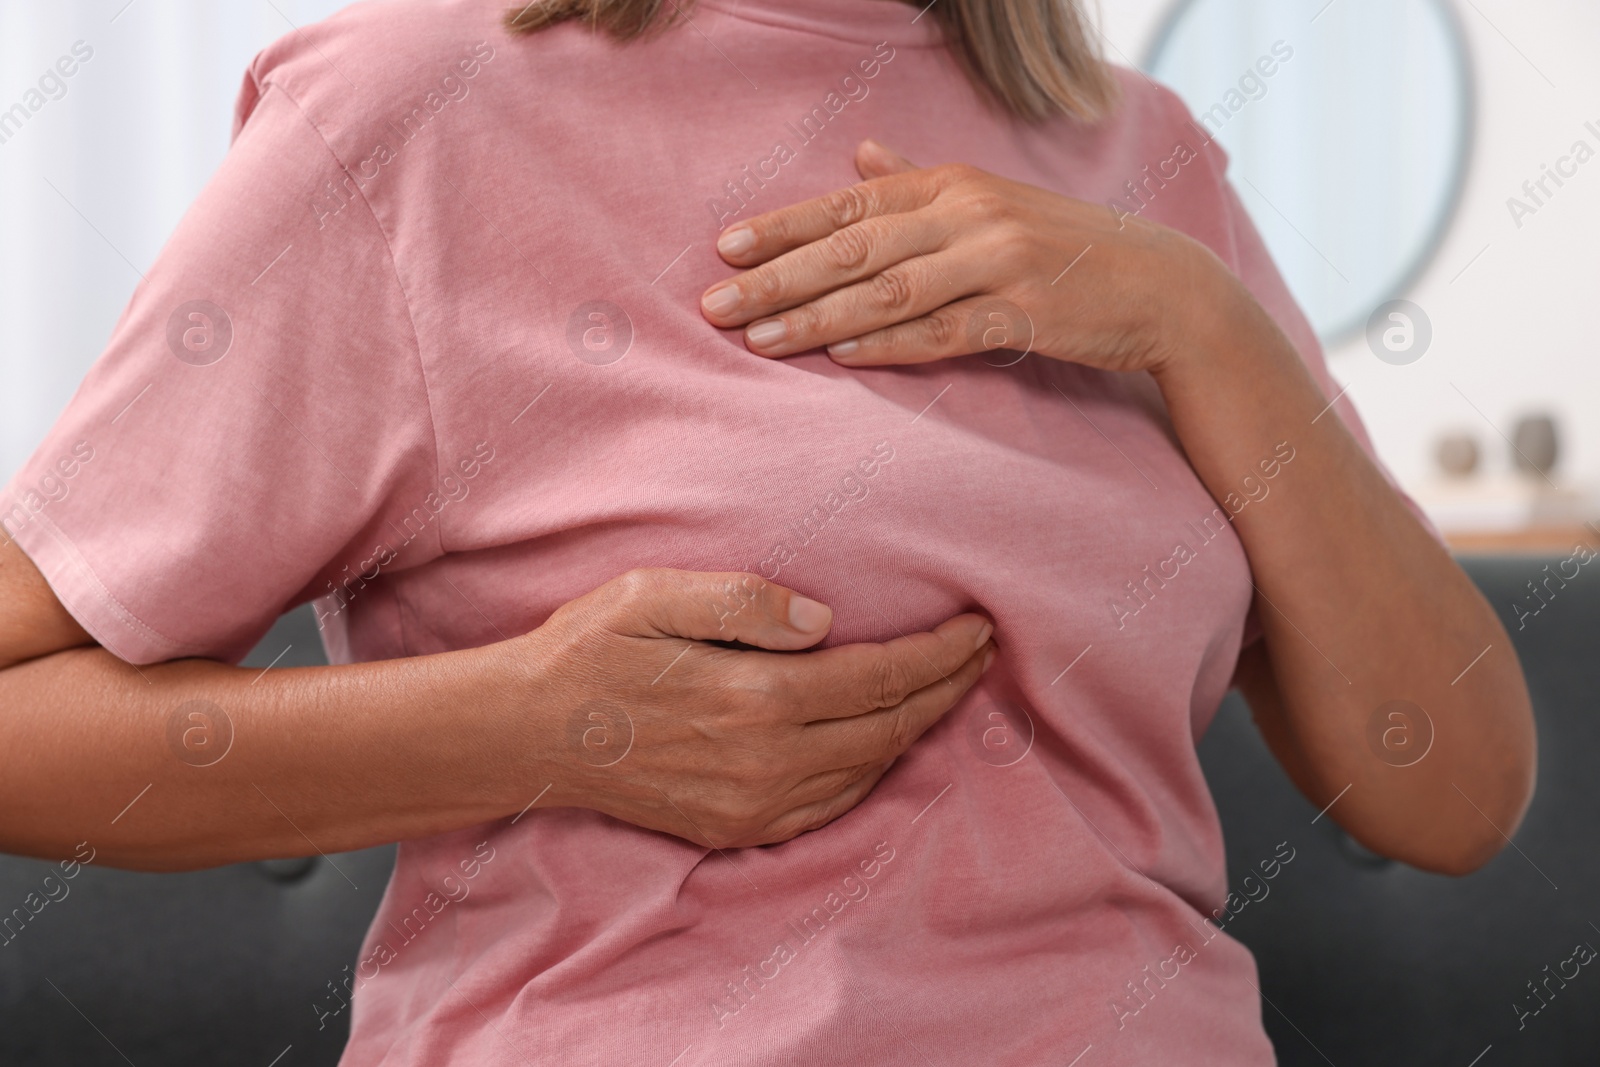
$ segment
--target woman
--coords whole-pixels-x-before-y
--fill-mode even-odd
[[[87,839],[108,864],[170,870],[402,840],[396,872],[360,958],[313,1008],[326,1023],[354,992],[348,1064],[1270,1063],[1248,952],[1207,921],[1227,893],[1220,831],[1193,747],[1231,683],[1245,690],[1266,739],[1308,798],[1370,848],[1432,871],[1465,873],[1495,853],[1529,802],[1535,745],[1520,668],[1494,615],[1388,480],[1224,176],[1226,159],[1164,89],[1098,64],[1076,12],[1051,0],[709,0],[663,12],[649,0],[553,0],[508,14],[493,0],[361,4],[266,50],[245,79],[233,149],[139,289],[85,386],[12,488],[4,560],[5,848],[55,858]],[[314,599],[336,667],[259,672],[231,667],[285,607]],[[1385,748],[1392,701],[1425,710],[1435,735],[1420,761]]]

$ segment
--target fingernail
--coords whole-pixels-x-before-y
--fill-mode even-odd
[[[746,226],[738,226],[723,233],[717,240],[717,247],[720,253],[728,255],[738,255],[751,249],[755,244],[756,239],[753,230]]]
[[[730,313],[740,305],[741,297],[738,287],[734,285],[727,285],[711,291],[702,298],[702,305],[705,310],[715,315],[725,315]]]
[[[996,652],[994,649],[990,649],[985,655],[980,673],[980,675],[987,673],[991,666],[995,658]]]
[[[779,318],[751,326],[747,331],[747,336],[749,343],[758,348],[770,347],[782,341],[787,333],[787,325]]]
[[[796,594],[791,594],[789,602],[789,615],[790,623],[795,629],[808,633],[819,631],[826,627],[831,619],[831,609],[820,603]]]
[[[831,356],[840,357],[848,357],[860,349],[860,342],[855,339],[848,339],[828,346],[827,350]]]
[[[974,652],[986,643],[993,632],[993,627],[992,623],[986,622],[983,626],[978,635],[974,647]]]

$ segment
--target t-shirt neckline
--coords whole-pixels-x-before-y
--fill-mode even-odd
[[[697,6],[749,21],[851,41],[873,44],[883,42],[906,47],[937,47],[943,44],[942,32],[928,5],[906,3],[902,0],[697,0]]]

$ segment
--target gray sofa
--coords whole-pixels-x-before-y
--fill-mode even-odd
[[[1548,979],[1582,942],[1600,946],[1600,857],[1594,846],[1600,821],[1600,717],[1593,712],[1600,675],[1600,580],[1578,578],[1520,632],[1512,607],[1546,559],[1469,559],[1467,566],[1512,631],[1533,692],[1542,743],[1539,793],[1515,846],[1465,880],[1432,876],[1370,856],[1297,794],[1265,750],[1241,703],[1231,697],[1200,747],[1226,829],[1230,874],[1244,902],[1226,928],[1253,949],[1260,964],[1264,1019],[1284,1065],[1547,1065],[1600,1064],[1600,968],[1584,967],[1564,986]],[[337,1062],[349,1014],[321,1015],[335,1005],[328,987],[352,960],[392,865],[393,849],[379,848],[304,864],[244,865],[183,875],[148,875],[85,867],[69,884],[69,895],[42,908],[0,951],[0,1063],[9,1067],[126,1065],[142,1067],[300,1067]],[[292,644],[281,664],[320,662],[320,649],[310,617],[302,611],[286,616],[249,661],[264,663]],[[0,856],[0,905],[9,910],[37,889],[56,865]],[[1242,879],[1286,841],[1295,854],[1264,890]],[[1534,1000],[1528,982],[1552,991]]]

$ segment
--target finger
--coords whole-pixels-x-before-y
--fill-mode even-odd
[[[616,595],[608,599],[619,632],[646,637],[680,637],[695,640],[738,641],[768,650],[797,650],[815,645],[830,629],[832,614],[829,608],[794,591],[749,573],[713,573],[663,569],[638,569],[616,579]]]
[[[932,212],[913,212],[909,214],[875,216],[836,231],[713,287],[702,296],[702,312],[711,323],[723,328],[735,327],[796,307],[849,284],[874,276],[912,257],[944,250],[953,234]]]
[[[867,761],[888,761],[899,756],[958,702],[988,669],[994,647],[990,641],[952,673],[912,693],[897,705],[869,713],[814,722],[805,727],[804,735],[808,751],[823,766],[851,766]]]
[[[918,169],[917,165],[874,140],[869,139],[862,142],[858,147],[855,161],[858,172],[865,180]]]
[[[992,297],[972,297],[958,300],[911,319],[827,345],[829,355],[842,365],[853,366],[914,364],[979,353],[994,366],[1012,365],[1033,349],[1035,334],[1032,318],[1020,306]]]
[[[751,324],[745,331],[746,346],[758,354],[771,357],[785,356],[844,341],[920,317],[982,288],[991,265],[954,252],[940,252],[906,259],[862,280],[777,315]]]
[[[730,265],[751,267],[866,219],[881,215],[906,213],[931,203],[942,184],[937,169],[921,169],[863,181],[803,202],[757,216],[730,226],[717,238],[718,251]]]
[[[982,615],[971,613],[954,617],[931,631],[903,636],[881,644],[865,643],[842,645],[783,662],[789,691],[798,694],[808,722],[855,716],[897,706],[915,692],[954,676],[993,633],[993,624]],[[865,757],[847,761],[849,765],[865,762]]]
[[[832,799],[864,778],[879,774],[888,765],[887,761],[874,761],[851,766],[831,769],[814,774],[797,784],[780,802],[785,808],[792,809]]]
[[[875,765],[871,772],[833,796],[797,807],[774,820],[759,834],[759,840],[751,843],[777,843],[789,840],[801,834],[824,826],[850,811],[869,795],[889,768],[887,764]]]

